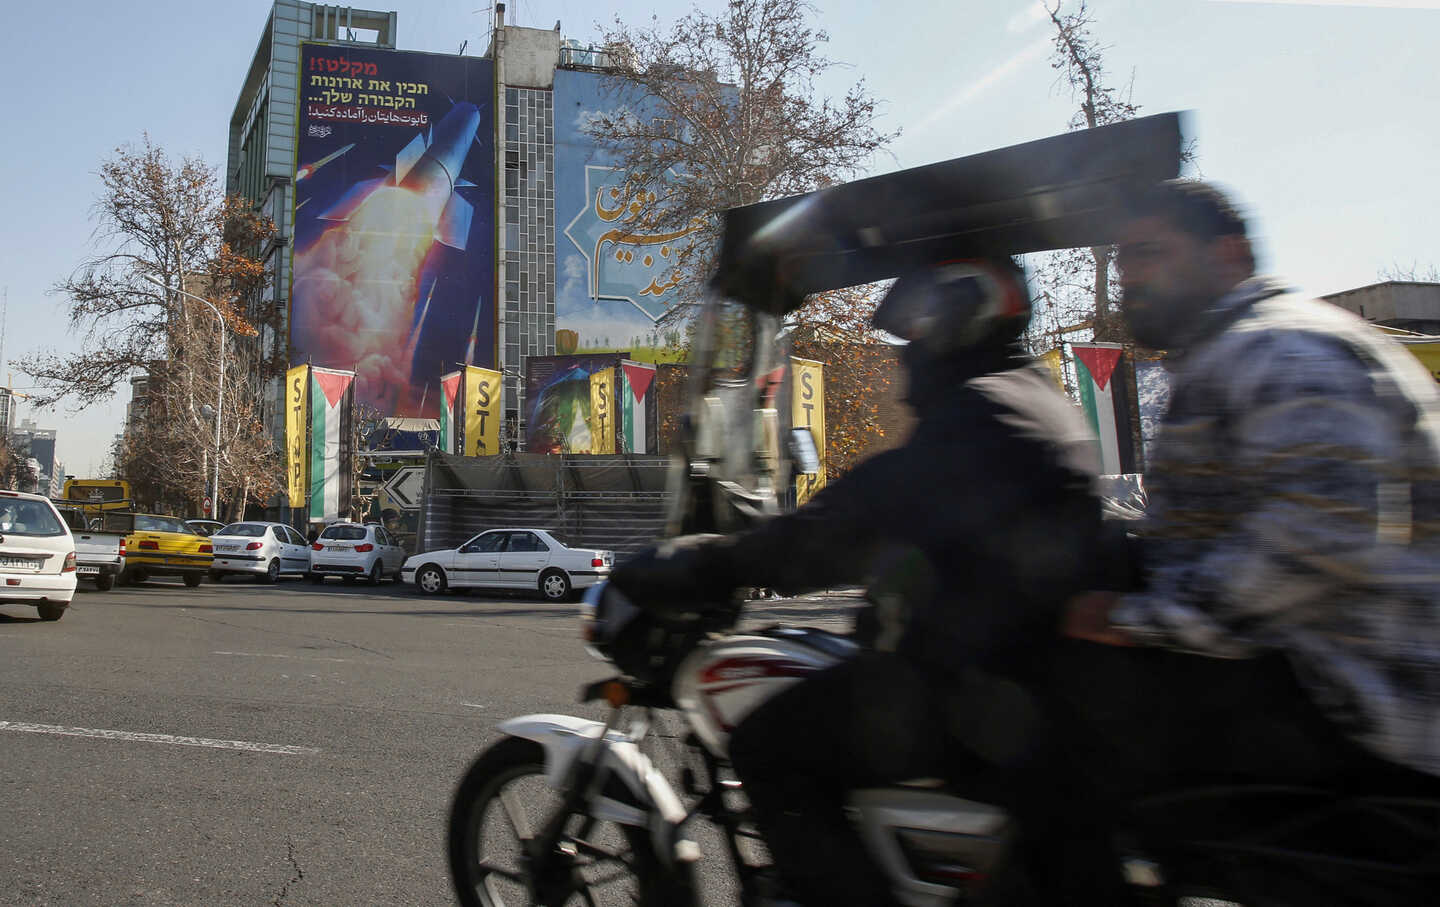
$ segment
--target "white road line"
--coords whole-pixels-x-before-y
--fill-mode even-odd
[[[291,755],[317,755],[321,750],[312,747],[254,742],[238,740],[228,740],[115,730],[60,726],[22,722],[0,721],[0,730],[34,733],[180,745]]]
[[[304,660],[313,660],[348,663],[350,659],[331,657],[294,655],[273,653],[256,653],[225,651],[214,651],[214,655],[249,657],[261,657]]]
[[[466,702],[461,702],[460,704],[467,707],[479,709],[484,709],[488,707],[483,704],[472,703]]]

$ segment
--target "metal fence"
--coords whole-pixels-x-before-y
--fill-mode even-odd
[[[417,551],[456,547],[479,532],[499,528],[544,528],[571,547],[600,548],[623,552],[638,550],[661,537],[671,501],[666,485],[670,462],[666,457],[635,455],[543,455],[523,454],[501,457],[467,458],[435,453],[427,461],[426,485],[421,510]]]

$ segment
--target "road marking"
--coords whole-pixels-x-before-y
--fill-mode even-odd
[[[318,748],[237,740],[229,740],[115,730],[60,726],[22,722],[0,721],[0,730],[34,733],[180,745],[291,755],[312,755],[321,752]]]
[[[273,653],[255,653],[224,651],[214,651],[214,655],[249,657],[264,657],[285,659],[314,660],[349,663],[350,659],[331,657],[294,655]]]
[[[467,702],[461,702],[460,704],[467,707],[479,709],[484,709],[487,707],[482,704],[471,703]]]

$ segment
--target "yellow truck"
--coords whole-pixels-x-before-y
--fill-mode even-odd
[[[155,576],[180,576],[188,587],[198,587],[210,571],[213,561],[213,547],[208,539],[200,535],[179,517],[145,514],[133,514],[134,528],[126,540],[125,567],[121,579],[122,584],[143,582]]]

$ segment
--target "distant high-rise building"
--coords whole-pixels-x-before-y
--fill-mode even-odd
[[[20,425],[9,433],[12,449],[29,457],[37,471],[38,493],[46,493],[58,465],[55,458],[57,433],[54,429],[40,429],[32,419],[24,419]]]
[[[8,437],[13,427],[14,421],[14,408],[15,400],[12,390],[7,387],[0,387],[0,430]]]

